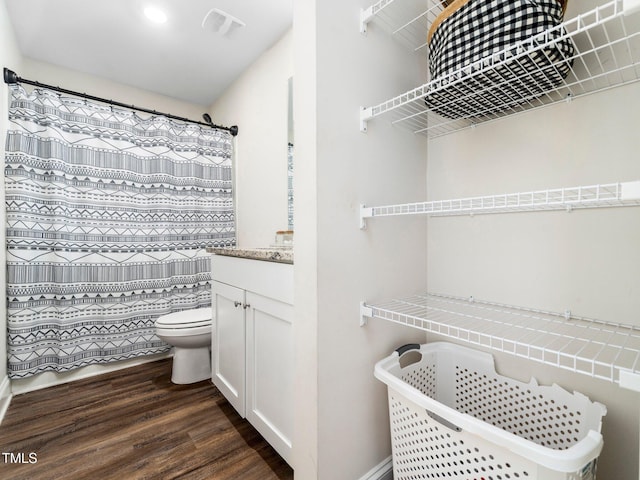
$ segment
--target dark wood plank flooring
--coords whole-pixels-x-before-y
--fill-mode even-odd
[[[240,417],[210,381],[187,385],[175,385],[170,382],[171,360],[167,359],[95,377],[20,395],[14,397],[0,428],[0,479],[20,480],[157,479],[250,480],[293,479],[293,471],[251,425]]]

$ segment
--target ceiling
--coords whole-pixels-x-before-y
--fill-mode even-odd
[[[279,40],[292,25],[292,0],[23,0],[5,0],[21,52],[26,57],[58,65],[204,106],[208,106],[250,65],[266,50]],[[244,22],[246,26],[233,30],[229,36],[221,36],[210,29],[203,29],[201,25],[207,13],[214,8],[223,11]],[[143,14],[144,8],[151,4],[163,9],[169,17],[164,24],[152,24]]]

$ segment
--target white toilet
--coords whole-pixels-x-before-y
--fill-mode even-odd
[[[210,356],[212,325],[212,309],[208,307],[177,312],[159,317],[155,322],[156,334],[161,340],[174,347],[174,354],[171,381],[176,384],[189,384],[211,378],[211,361]]]

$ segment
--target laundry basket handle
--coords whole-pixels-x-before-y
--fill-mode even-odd
[[[406,344],[400,347],[399,347],[394,351],[398,353],[399,357],[403,355],[407,352],[411,350],[420,350],[421,346],[420,344],[410,343],[412,344]]]

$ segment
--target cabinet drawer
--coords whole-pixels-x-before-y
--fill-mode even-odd
[[[293,293],[294,289],[293,278],[293,265],[287,264],[219,255],[212,255],[212,275],[214,280],[231,285],[240,286],[244,289],[288,304],[293,304]]]

